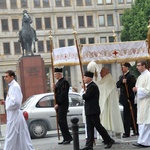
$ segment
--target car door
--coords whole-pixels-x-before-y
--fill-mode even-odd
[[[37,107],[39,112],[38,115],[39,119],[41,117],[46,120],[47,120],[50,128],[50,130],[56,129],[56,113],[54,107],[54,98],[53,94],[51,95],[47,95],[41,98],[38,102],[36,106]]]
[[[69,127],[71,127],[72,123],[71,122],[72,117],[75,116],[79,118],[79,123],[78,121],[79,126],[83,126],[82,111],[83,113],[83,104],[81,96],[79,94],[69,93],[69,107],[67,115],[67,118]]]

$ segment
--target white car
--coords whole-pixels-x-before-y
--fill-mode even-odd
[[[21,109],[28,125],[30,134],[32,138],[41,138],[46,136],[47,131],[54,130],[56,129],[56,113],[54,109],[54,94],[52,93],[46,93],[42,94],[34,95],[28,98],[22,105]],[[82,114],[83,108],[83,103],[82,98],[79,93],[73,92],[69,92],[69,107],[67,117],[69,127],[71,127],[71,119],[73,116],[77,116],[79,119],[78,125],[81,126],[83,126]]]

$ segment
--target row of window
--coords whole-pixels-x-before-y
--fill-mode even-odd
[[[40,53],[49,52],[50,50],[50,41],[48,40],[44,41],[38,41],[37,44],[37,52]],[[71,46],[75,44],[74,41],[74,39],[59,39],[58,41],[59,45],[58,46],[60,47]],[[92,44],[96,43],[95,40],[95,38],[93,37],[89,38],[80,38],[79,40],[80,44]],[[3,45],[4,55],[9,55],[11,54],[10,47],[11,47],[9,42],[4,42]],[[23,53],[21,51],[21,47],[19,42],[15,42],[13,43],[14,47],[14,52],[15,54],[19,54]],[[107,37],[100,37],[100,43],[107,43],[109,40],[109,42],[113,42],[114,40],[114,39],[111,35],[109,38],[108,36],[108,40],[107,42]],[[46,51],[43,49],[45,49],[44,46],[46,43]]]
[[[57,17],[56,19],[57,23],[57,29],[71,29],[73,24],[72,17],[73,16],[67,16],[65,17]],[[94,27],[94,24],[93,15],[89,15],[85,16],[78,16],[78,27],[81,28],[89,28]],[[40,30],[47,29],[47,30],[52,28],[51,25],[51,18],[45,17],[47,18],[35,18],[35,26],[36,30]],[[114,19],[113,14],[110,14],[106,15],[99,15],[98,20],[99,22],[99,26],[114,26]],[[2,31],[7,31],[11,30],[8,28],[11,27],[7,24],[10,23],[8,20],[9,19],[1,19],[1,23]],[[19,20],[17,19],[12,19],[12,30],[14,31],[18,31],[19,29]],[[122,25],[122,20],[121,22],[122,14],[120,14],[119,17],[120,21],[120,25]]]
[[[53,6],[53,2],[50,0],[33,0],[34,9],[35,8],[48,7]],[[9,1],[10,5],[11,8],[14,9],[18,8],[17,3],[19,0],[0,0],[0,8],[7,8],[7,2]],[[55,0],[55,7],[71,7],[73,4],[72,0]],[[77,0],[75,1],[77,6],[89,6],[93,5],[94,1],[95,0]],[[29,0],[20,0],[21,5],[22,8],[26,8],[29,6],[27,5],[31,5],[31,2],[27,1]],[[97,0],[97,4],[112,4],[115,2],[112,0]],[[132,3],[133,0],[118,0],[118,4],[127,3]],[[29,2],[29,4],[27,3]]]

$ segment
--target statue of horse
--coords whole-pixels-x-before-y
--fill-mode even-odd
[[[32,21],[30,17],[27,12],[28,11],[24,11],[23,15],[22,24],[22,28],[20,32],[19,33],[19,42],[20,42],[22,47],[23,55],[24,57],[24,54],[26,54],[26,57],[30,51],[31,55],[35,55],[32,53],[36,51],[35,48],[36,35],[35,31],[31,26],[30,24]],[[32,49],[32,43],[33,45],[33,52]],[[25,50],[25,53],[24,52]]]

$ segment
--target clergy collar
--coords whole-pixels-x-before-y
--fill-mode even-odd
[[[125,73],[124,74],[125,76],[128,72],[129,74],[129,70]]]
[[[91,83],[93,82],[93,80],[88,83],[87,82],[87,86]]]

